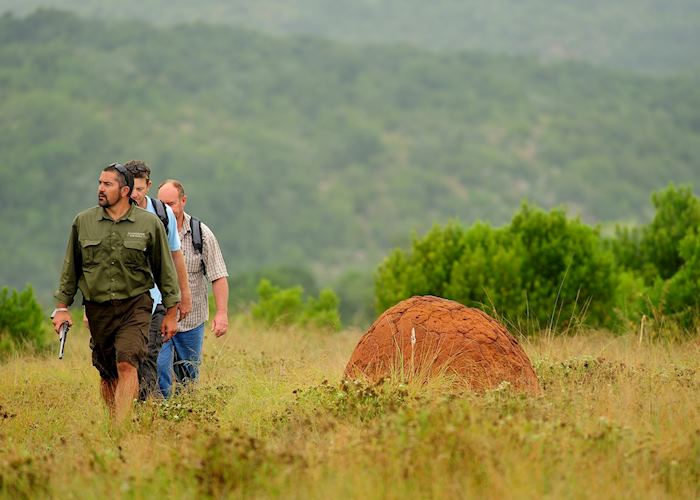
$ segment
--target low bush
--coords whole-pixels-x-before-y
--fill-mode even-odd
[[[42,309],[35,297],[33,288],[29,286],[21,292],[5,287],[0,292],[0,355],[18,350],[27,349],[39,350],[45,347],[49,341],[48,329]]]
[[[284,289],[273,285],[268,279],[262,279],[259,284],[258,289],[259,301],[253,305],[251,310],[253,318],[262,322],[268,326],[293,326],[310,327],[327,330],[338,331],[341,327],[340,317],[338,309],[339,301],[334,292],[329,289],[324,289],[319,292],[318,298],[309,297],[305,301],[303,288],[299,286]]]
[[[306,293],[313,295],[318,294],[318,286],[311,270],[303,267],[289,266],[265,267],[254,271],[245,272],[234,275],[229,278],[229,287],[230,291],[229,300],[231,309],[237,311],[244,310],[252,303],[256,301],[258,295],[257,291],[261,280],[266,279],[276,286],[286,288],[301,285]]]

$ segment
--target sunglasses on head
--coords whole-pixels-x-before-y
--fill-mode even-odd
[[[116,162],[109,165],[111,167],[117,170],[124,178],[130,194],[133,190],[134,184],[134,179],[132,174],[121,164]]]

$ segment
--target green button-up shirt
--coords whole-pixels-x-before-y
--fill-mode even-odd
[[[61,275],[59,288],[54,297],[60,302],[70,306],[79,288],[85,300],[101,302],[131,298],[149,291],[155,283],[162,292],[164,308],[170,308],[180,301],[178,280],[168,244],[166,232],[163,225],[157,216],[132,205],[124,216],[115,222],[103,208],[98,206],[79,213],[73,221]]]

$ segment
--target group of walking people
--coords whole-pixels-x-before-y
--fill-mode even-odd
[[[54,329],[58,332],[63,323],[73,324],[69,308],[78,291],[82,292],[85,323],[89,329],[93,364],[100,374],[100,392],[115,422],[122,422],[128,415],[136,398],[144,400],[150,397],[170,397],[175,384],[182,385],[198,380],[205,326],[209,319],[208,284],[212,286],[216,312],[210,328],[218,338],[228,330],[228,273],[217,239],[207,225],[186,212],[187,197],[182,182],[170,178],[159,185],[156,199],[149,197],[151,170],[143,160],[133,160],[124,164],[114,163],[101,170],[98,183],[98,206],[82,211],[75,217],[70,231],[52,318]]]

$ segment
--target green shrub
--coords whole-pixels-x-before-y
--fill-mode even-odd
[[[265,268],[238,274],[229,278],[230,298],[230,305],[232,309],[237,310],[245,309],[256,300],[258,287],[262,279],[266,279],[276,286],[283,288],[292,287],[296,285],[301,285],[307,294],[315,295],[318,291],[317,283],[311,271],[305,268],[290,266],[278,266]]]
[[[27,348],[40,349],[47,345],[49,337],[42,308],[37,301],[32,287],[28,285],[25,290],[19,292],[15,289],[10,290],[7,286],[0,291],[0,355],[14,350]]]
[[[564,323],[584,318],[592,325],[605,325],[610,318],[609,307],[612,302],[616,285],[613,255],[605,247],[597,229],[586,225],[577,218],[569,220],[563,210],[553,210],[548,213],[524,204],[512,221],[509,230],[510,238],[521,246],[522,266],[521,275],[530,317],[540,326],[560,320]]]
[[[253,305],[251,312],[253,317],[269,326],[293,326],[312,327],[322,329],[338,330],[342,327],[338,310],[339,300],[333,291],[329,289],[320,290],[318,299],[311,297],[304,301],[303,294],[303,288],[299,286],[283,289],[274,285],[267,279],[261,279],[258,288],[259,301]]]
[[[413,295],[427,295],[445,296],[450,280],[453,266],[463,253],[463,243],[464,229],[455,221],[444,227],[436,225],[422,239],[414,238],[411,251],[408,255],[399,249],[394,250],[378,269],[375,284],[377,312],[381,312],[392,305]]]
[[[486,309],[493,313],[506,313],[513,317],[526,314],[526,296],[522,280],[522,246],[519,240],[510,241],[510,235],[507,229],[494,229],[485,224],[477,224],[463,234],[460,255],[452,268],[449,283],[445,290],[445,296],[471,307],[478,307]]]
[[[336,294],[331,290],[327,288],[320,291],[318,300],[311,297],[307,301],[300,317],[299,323],[303,326],[309,325],[321,329],[327,329],[335,331],[340,330],[341,326],[340,316],[338,307],[339,305],[339,300]]]
[[[591,324],[601,325],[610,320],[608,308],[613,298],[616,285],[612,252],[604,247],[597,229],[587,226],[577,219],[568,219],[562,210],[547,212],[524,204],[507,227],[496,229],[480,222],[467,230],[454,222],[444,227],[436,226],[422,238],[415,238],[410,251],[395,250],[378,268],[375,284],[378,311],[382,311],[399,301],[414,295],[430,294],[456,300],[466,305],[480,307],[528,330],[568,324],[587,318]]]
[[[416,295],[430,294],[456,300],[466,305],[479,307],[524,331],[569,327],[581,324],[610,327],[617,330],[628,330],[647,316],[656,329],[666,328],[687,330],[698,325],[700,303],[700,202],[689,187],[676,188],[672,185],[651,196],[657,214],[649,225],[633,228],[617,227],[615,239],[603,240],[597,227],[592,227],[556,208],[548,212],[524,203],[507,227],[495,228],[480,222],[467,229],[454,222],[434,227],[422,237],[414,237],[410,250],[395,249],[379,267],[375,275],[375,294],[377,311],[381,312],[403,299]]]
[[[615,308],[618,315],[619,324],[637,324],[644,315],[653,320],[657,329],[663,324],[686,330],[696,325],[700,306],[700,245],[697,233],[700,222],[700,200],[693,193],[690,187],[677,188],[671,185],[665,189],[652,195],[652,200],[656,213],[650,225],[633,228],[617,228],[615,238],[609,243],[621,272],[621,280],[615,298]]]
[[[644,230],[640,243],[640,251],[643,263],[649,263],[655,267],[660,277],[665,280],[675,275],[684,264],[684,259],[681,253],[681,243],[689,233],[700,227],[700,200],[693,193],[691,187],[685,186],[677,189],[671,184],[668,188],[652,195],[652,202],[656,211],[654,219]]]
[[[620,268],[637,271],[644,279],[647,284],[652,284],[657,277],[667,280],[677,273],[684,263],[680,246],[686,236],[700,226],[700,201],[689,186],[676,187],[672,184],[665,189],[652,194],[651,200],[655,210],[655,216],[648,225],[634,228],[622,227],[616,228],[616,238],[610,243],[617,262]]]
[[[679,248],[679,255],[683,262],[682,266],[668,281],[667,295],[665,304],[667,313],[671,315],[683,327],[688,328],[697,324],[700,307],[700,233],[689,233],[681,242]]]
[[[643,278],[633,271],[625,270],[618,273],[617,285],[612,303],[612,308],[611,312],[613,316],[610,326],[617,331],[633,331],[644,314],[650,317],[650,289],[646,286]]]

